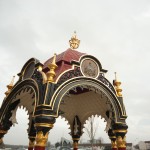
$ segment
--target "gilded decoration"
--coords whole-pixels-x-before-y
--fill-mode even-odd
[[[118,97],[122,97],[122,90],[120,86],[121,84],[121,82],[117,80],[117,76],[115,71],[115,77],[114,84],[116,91]]]
[[[55,53],[52,61],[53,62],[48,65],[49,71],[47,74],[47,81],[50,82],[54,82],[54,78],[56,75],[55,70],[58,66],[56,64],[56,55]]]
[[[120,148],[125,148],[126,146],[126,137],[124,136],[123,140],[121,136],[118,136],[117,139],[117,147]]]
[[[8,85],[7,86],[8,89],[5,93],[6,96],[8,96],[11,91],[12,87],[13,89],[14,80],[15,76],[13,76],[13,77],[10,84]]]
[[[77,39],[76,36],[76,32],[74,32],[74,34],[71,39],[70,41],[69,39],[70,47],[70,48],[75,49],[77,49],[79,46],[80,42],[81,41]]]
[[[127,130],[112,130],[116,133],[127,133]]]
[[[43,123],[35,123],[35,128],[36,126],[40,127],[38,126],[44,127],[48,127],[52,128],[53,126],[53,124]]]
[[[39,65],[38,67],[38,71],[40,71],[41,73],[42,69],[42,65]]]
[[[116,139],[115,141],[111,141],[112,148],[117,148],[117,144]]]
[[[41,131],[37,133],[36,138],[36,146],[38,146],[45,147],[47,143],[48,137],[49,132],[48,132],[44,135],[43,136],[43,132]]]

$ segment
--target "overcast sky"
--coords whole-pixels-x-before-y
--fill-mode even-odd
[[[104,69],[109,70],[106,76],[111,82],[114,78],[114,72],[116,71],[122,83],[124,102],[128,116],[127,123],[129,127],[127,135],[127,141],[135,143],[142,140],[150,140],[150,68],[150,1],[146,0],[98,0],[15,0],[0,0],[0,71],[0,98],[2,103],[6,89],[6,86],[10,81],[13,75],[19,73],[25,62],[32,57],[39,59],[43,63],[55,53],[60,53],[66,50],[69,46],[68,42],[75,30],[77,31],[77,35],[81,41],[78,51],[87,53],[97,57],[100,61]],[[23,111],[18,111],[17,117],[19,124],[14,127],[12,127],[4,139],[4,143],[15,144],[27,144],[28,142],[26,131],[27,125],[27,114]],[[62,136],[70,138],[66,133],[68,132],[65,120],[58,119],[56,124],[49,137],[50,141],[53,143],[59,140],[61,135]],[[103,132],[104,128],[104,124],[101,120],[100,128],[97,137],[102,136],[105,142],[109,141],[106,133]]]

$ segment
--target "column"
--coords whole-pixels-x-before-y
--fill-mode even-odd
[[[112,129],[109,129],[108,134],[111,141],[111,146],[112,150],[117,150],[117,147],[116,136]]]
[[[78,116],[77,115],[74,117],[74,121],[73,121],[71,133],[73,141],[73,150],[78,150],[78,142],[80,138],[82,133],[81,130],[81,123]]]
[[[118,150],[126,150],[126,137],[124,136],[117,136],[117,144]]]
[[[115,137],[110,137],[111,139],[111,146],[112,150],[117,150],[117,146],[116,137],[114,136]]]
[[[114,123],[113,126],[113,133],[115,133],[116,137],[117,146],[118,150],[126,150],[126,136],[125,136],[127,132],[128,126],[124,123]]]
[[[127,132],[127,130],[125,129],[117,129],[119,130],[114,130],[115,134],[116,134],[116,138],[117,146],[118,150],[126,150],[126,136],[125,136]]]
[[[8,132],[6,130],[2,130],[1,128],[0,133],[0,148],[3,148],[4,146],[3,139],[4,135]]]
[[[29,137],[29,143],[28,150],[34,150],[35,142],[35,137]]]
[[[78,150],[78,144],[79,138],[73,138],[73,150]]]
[[[37,132],[36,133],[36,138],[35,139],[36,143],[34,149],[35,150],[45,150],[46,144],[47,146],[48,137],[50,129],[52,129],[53,125],[53,124],[42,123],[39,123],[35,124]]]

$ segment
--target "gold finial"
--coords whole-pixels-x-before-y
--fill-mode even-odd
[[[55,70],[58,66],[56,64],[56,55],[55,53],[51,64],[48,65],[49,70],[50,69],[48,73],[47,74],[47,81],[50,82],[54,82],[54,78],[56,75]]]
[[[74,35],[72,37],[70,41],[69,39],[70,47],[70,48],[75,49],[77,49],[79,46],[80,42],[81,41],[77,39],[76,36],[76,31],[74,31]]]
[[[13,87],[15,77],[14,75],[9,85],[7,85],[8,90],[5,92],[6,97],[11,91],[11,90]]]
[[[38,70],[41,71],[42,71],[43,66],[41,64],[38,66]]]
[[[120,87],[121,83],[122,82],[118,81],[117,77],[117,73],[115,71],[115,79],[113,83],[113,84],[115,87],[117,94],[118,97],[122,97],[122,89]]]

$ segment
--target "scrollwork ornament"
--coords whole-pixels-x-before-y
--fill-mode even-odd
[[[104,84],[110,89],[111,89],[112,92],[115,93],[115,90],[111,83],[101,74],[100,74],[98,78],[98,80],[99,80]]]
[[[70,71],[64,73],[60,78],[57,84],[57,87],[56,88],[59,86],[64,82],[69,79],[76,77],[83,76],[79,67],[75,67],[75,69],[74,70],[70,70]]]

